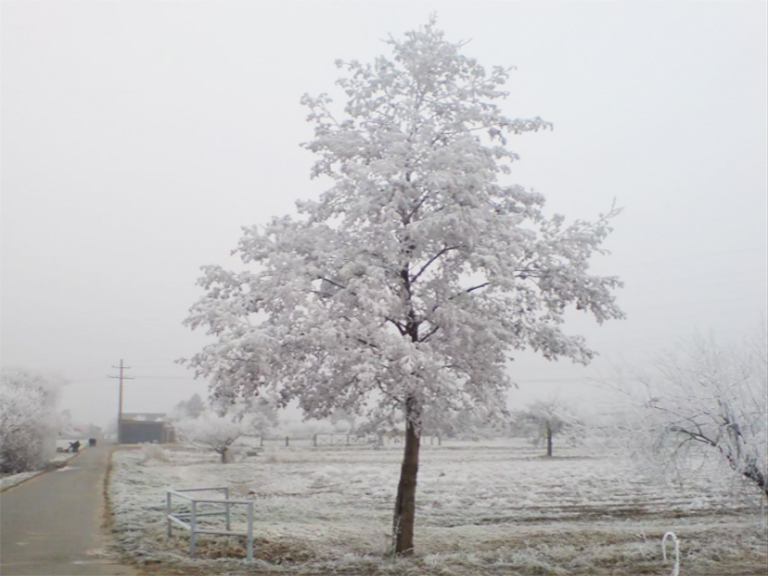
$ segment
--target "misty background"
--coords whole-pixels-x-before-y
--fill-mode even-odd
[[[608,211],[614,199],[623,209],[605,246],[613,253],[594,262],[595,271],[621,276],[626,285],[617,298],[629,318],[601,326],[574,312],[565,331],[583,334],[600,356],[588,367],[518,353],[510,370],[520,388],[510,391],[510,407],[553,396],[584,407],[601,399],[593,379],[608,378],[617,363],[643,367],[663,349],[699,333],[727,343],[756,330],[766,313],[768,105],[767,4],[763,2],[112,2],[1,2],[2,52],[1,364],[55,373],[68,379],[61,402],[77,422],[107,426],[117,414],[117,363],[128,364],[124,412],[164,412],[208,386],[174,361],[195,354],[207,339],[181,326],[190,305],[203,294],[195,283],[203,264],[239,265],[231,255],[242,229],[293,211],[295,200],[316,197],[329,183],[308,179],[313,156],[298,146],[313,137],[300,96],[327,92],[341,103],[335,59],[369,61],[390,49],[381,41],[425,24],[433,11],[450,41],[471,40],[462,51],[487,67],[514,65],[503,110],[510,117],[540,116],[554,124],[554,131],[513,137],[508,148],[521,154],[511,179],[546,195],[548,212],[586,220]]]

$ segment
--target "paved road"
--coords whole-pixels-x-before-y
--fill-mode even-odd
[[[103,492],[110,447],[101,445],[85,450],[67,463],[65,467],[36,477],[0,494],[0,575],[5,576],[68,576],[72,575],[97,576],[132,575],[137,574],[132,568],[116,564],[107,557],[108,537],[103,530],[105,506]]]

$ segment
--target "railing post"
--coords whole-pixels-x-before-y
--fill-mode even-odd
[[[224,488],[225,494],[225,498],[227,501],[226,505],[225,503],[226,513],[226,527],[227,531],[231,531],[230,518],[230,512],[229,493],[229,489],[230,488],[226,487]]]
[[[196,500],[192,499],[191,502],[190,529],[190,558],[194,559],[196,540]]]
[[[249,501],[248,506],[247,531],[247,557],[248,561],[253,561],[253,503]]]
[[[172,514],[171,500],[172,496],[170,491],[166,491],[166,509],[167,523],[168,525],[167,529],[168,533],[168,537],[172,537],[172,527],[171,512]]]

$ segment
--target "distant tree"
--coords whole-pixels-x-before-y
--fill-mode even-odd
[[[254,434],[253,417],[248,416],[239,418],[230,414],[221,415],[211,412],[206,412],[195,418],[188,418],[175,423],[174,428],[180,440],[195,445],[208,447],[220,455],[221,463],[226,463],[230,461],[230,450],[235,441],[242,437]]]
[[[202,399],[199,394],[194,394],[187,402],[185,409],[191,418],[196,418],[200,416],[206,409],[206,405]]]
[[[245,420],[249,422],[249,435],[264,435],[268,430],[277,426],[279,422],[277,411],[277,401],[272,395],[265,395],[249,397],[245,399],[238,399],[233,402],[223,402],[220,400],[214,403],[214,407],[220,415],[230,414],[235,422],[239,422]]]
[[[683,343],[657,360],[650,373],[638,376],[639,389],[626,386],[639,409],[634,435],[647,440],[655,457],[674,465],[676,470],[685,469],[688,459],[698,460],[710,453],[716,455],[723,468],[734,472],[758,488],[768,498],[768,360],[766,356],[766,336],[764,331],[746,338],[739,346],[723,346],[711,338],[698,337]]]
[[[554,400],[544,401],[540,400],[533,403],[524,410],[516,413],[514,419],[517,428],[521,428],[528,437],[536,444],[545,444],[547,457],[553,457],[553,441],[554,437],[572,429],[575,423],[575,418],[567,412],[564,405]]]
[[[250,396],[273,388],[283,406],[296,398],[308,417],[327,418],[337,407],[376,422],[393,412],[401,412],[406,426],[404,453],[393,519],[393,549],[396,554],[412,553],[420,434],[425,409],[436,415],[481,409],[502,414],[510,381],[506,368],[511,351],[532,348],[551,360],[563,357],[585,363],[594,356],[582,337],[566,335],[561,329],[567,306],[592,313],[598,322],[623,316],[612,295],[620,280],[588,273],[589,261],[610,231],[609,222],[616,209],[593,223],[578,221],[566,227],[562,216],[545,217],[542,195],[501,181],[517,156],[506,148],[506,134],[519,134],[551,127],[543,119],[508,119],[494,102],[507,94],[498,88],[507,80],[509,70],[497,67],[488,72],[478,62],[459,53],[463,45],[446,42],[432,19],[425,27],[388,42],[394,53],[392,61],[380,56],[372,65],[337,62],[351,74],[338,82],[348,98],[343,117],[336,119],[328,96],[304,97],[316,135],[305,147],[319,156],[311,175],[329,177],[335,184],[317,200],[298,203],[299,218],[276,218],[264,228],[247,228],[236,252],[252,269],[233,273],[216,266],[206,266],[200,283],[207,293],[192,308],[186,324],[193,329],[204,325],[216,339],[187,362],[199,375],[210,379],[213,396]]]
[[[169,415],[170,420],[194,419],[199,417],[207,408],[205,403],[202,399],[199,394],[196,393],[186,401],[179,401]]]
[[[10,474],[39,469],[51,455],[54,449],[59,422],[56,406],[58,402],[61,379],[44,375],[24,369],[3,367],[0,371],[0,473]]]
[[[341,408],[337,408],[330,414],[330,422],[337,428],[341,427],[342,431],[345,421],[347,425],[347,430],[349,434],[354,434],[355,430],[355,424],[356,418],[354,414],[351,414]]]

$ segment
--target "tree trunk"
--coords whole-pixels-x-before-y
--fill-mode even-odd
[[[760,488],[764,495],[768,498],[768,480],[767,482],[765,476],[758,468],[754,461],[748,463],[745,470],[743,471],[743,475],[754,482]]]
[[[226,447],[220,452],[221,458],[221,463],[224,464],[228,462],[228,447]]]
[[[413,553],[413,541],[415,510],[415,500],[420,442],[420,433],[412,420],[415,415],[415,401],[410,397],[406,403],[406,416],[407,420],[403,460],[394,513],[393,528],[393,547],[395,555],[409,555]]]
[[[547,452],[547,457],[552,457],[553,453],[553,443],[552,439],[553,435],[551,426],[547,423],[546,430]]]

